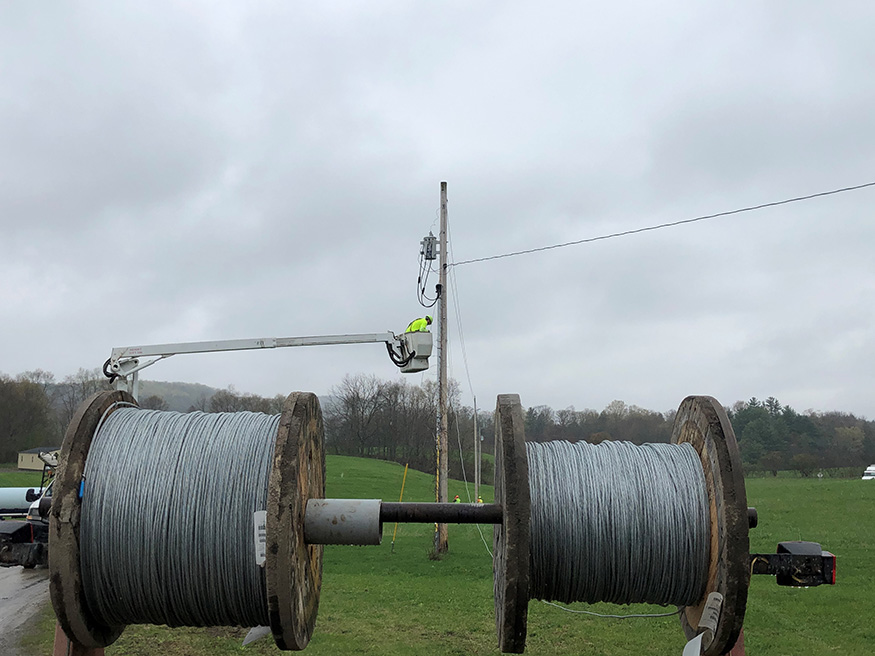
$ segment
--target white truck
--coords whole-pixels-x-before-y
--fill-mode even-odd
[[[0,518],[19,517],[24,517],[27,513],[31,504],[35,499],[34,495],[36,493],[34,488],[18,487],[6,487],[0,489]]]
[[[57,461],[53,455],[41,453],[39,457],[45,462],[43,474],[39,488],[0,488],[0,514],[3,518],[16,517],[23,519],[0,519],[0,566],[6,567],[20,565],[26,568],[32,568],[38,565],[47,565],[48,549],[48,516],[51,504],[53,476]],[[3,503],[4,498],[9,503]]]
[[[875,463],[866,469],[863,474],[862,480],[875,480]]]

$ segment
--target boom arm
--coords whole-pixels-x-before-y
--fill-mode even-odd
[[[427,332],[407,333],[397,337],[393,332],[375,333],[275,338],[265,338],[209,341],[122,347],[113,348],[110,358],[104,364],[103,372],[118,389],[126,389],[136,398],[138,394],[138,371],[172,355],[199,353],[268,349],[284,347],[374,343],[386,343],[391,360],[406,374],[427,369],[432,345],[431,334]],[[140,361],[150,357],[154,359]]]

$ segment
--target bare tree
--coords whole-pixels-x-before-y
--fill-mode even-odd
[[[15,379],[20,381],[24,380],[39,385],[47,395],[55,384],[55,377],[53,373],[45,371],[41,369],[34,369],[36,370],[26,371],[18,375]]]
[[[328,425],[332,438],[336,443],[335,448],[341,448],[352,451],[358,455],[368,455],[370,449],[375,443],[379,425],[378,416],[385,403],[386,396],[384,384],[373,375],[360,375],[352,376],[346,375],[340,385],[333,388],[330,393],[337,401],[334,413]]]
[[[61,430],[65,431],[79,405],[85,400],[97,392],[111,389],[109,381],[103,374],[100,369],[93,369],[87,370],[81,367],[76,374],[66,376],[61,383],[54,387],[53,401],[55,405]]]
[[[151,395],[141,400],[139,404],[141,408],[148,409],[165,411],[168,409],[168,405],[164,398],[158,395]]]
[[[59,440],[58,428],[54,421],[49,401],[44,389],[37,383],[24,379],[14,380],[8,376],[0,375],[0,462],[10,462],[16,460],[18,451],[38,446],[56,446]]]
[[[209,412],[210,405],[210,401],[212,397],[207,397],[207,394],[203,394],[188,408],[188,412],[193,412],[197,411],[204,412]]]

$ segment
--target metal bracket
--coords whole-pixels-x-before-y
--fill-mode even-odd
[[[822,550],[820,543],[797,541],[779,543],[776,554],[750,554],[751,574],[776,576],[777,585],[796,587],[810,587],[826,584],[834,585],[836,581],[836,558],[834,554]]]

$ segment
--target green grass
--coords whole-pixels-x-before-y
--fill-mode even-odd
[[[869,578],[875,569],[875,488],[869,480],[825,479],[756,479],[747,481],[748,502],[759,511],[759,526],[751,532],[751,552],[774,552],[778,541],[803,539],[817,542],[837,556],[837,585],[806,589],[779,588],[770,577],[754,577],[751,585],[745,629],[747,643],[752,654],[871,654],[875,648],[875,630],[871,619],[875,611],[875,595]]]
[[[41,480],[41,472],[37,471],[32,471],[18,470],[16,463],[10,463],[6,464],[0,464],[0,487],[38,487]]]
[[[378,547],[326,547],[323,585],[316,632],[306,652],[312,654],[497,654],[493,621],[491,560],[475,526],[450,525],[450,553],[440,561],[429,560],[434,527],[422,525],[400,525],[393,554],[391,549],[392,525],[384,526],[384,543]],[[801,590],[778,587],[770,576],[753,578],[745,625],[747,652],[757,656],[812,655],[862,655],[872,653],[875,637],[871,616],[875,606],[868,576],[875,568],[875,484],[857,480],[760,478],[747,480],[748,502],[759,509],[760,526],[751,532],[751,551],[774,552],[778,540],[796,539],[818,541],[838,556],[838,585]],[[599,654],[619,656],[641,653],[678,656],[685,642],[676,617],[619,621],[572,615],[538,602],[530,602],[527,654]],[[278,651],[269,638],[243,649],[244,629],[168,629],[164,627],[132,626],[106,652],[108,656],[135,656],[158,653],[164,656],[231,654],[274,654]],[[327,462],[327,496],[397,500],[404,468],[392,463],[329,455]],[[405,501],[433,500],[432,477],[410,470],[405,489]],[[28,654],[49,654],[53,628],[50,614],[45,615],[38,631],[40,637],[27,644]],[[464,483],[451,480],[449,494],[467,499]],[[620,612],[662,609],[636,606],[619,608]],[[492,487],[486,487],[483,500],[492,501]],[[491,527],[482,530],[491,548]],[[617,607],[598,605],[597,610],[616,611]]]

